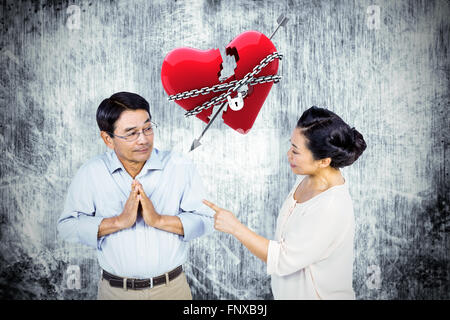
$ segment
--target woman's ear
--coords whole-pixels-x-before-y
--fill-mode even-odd
[[[104,142],[108,148],[113,149],[114,149],[114,142],[112,138],[111,138],[107,132],[103,131],[101,131],[100,134]]]
[[[329,166],[331,162],[331,158],[329,157],[322,159],[319,160],[319,167],[321,168],[325,168]]]

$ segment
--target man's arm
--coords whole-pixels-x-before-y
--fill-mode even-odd
[[[213,232],[214,230],[213,226],[214,222],[213,215],[214,217],[214,211],[202,203],[202,199],[206,197],[206,194],[201,177],[197,171],[195,165],[189,160],[187,160],[184,169],[186,173],[184,182],[185,186],[180,201],[180,213],[177,215],[183,224],[184,234],[183,241],[189,241]]]
[[[58,221],[58,234],[64,240],[70,242],[78,242],[97,249],[99,239],[107,235],[130,227],[135,223],[137,215],[137,209],[139,204],[138,193],[138,189],[133,180],[131,192],[122,212],[119,216],[107,218],[95,216],[95,209],[93,203],[92,192],[89,188],[90,184],[85,177],[90,175],[81,169],[74,178],[69,188],[64,210]]]
[[[99,245],[97,235],[99,226],[103,218],[95,216],[95,209],[90,180],[91,173],[87,167],[82,166],[75,175],[68,189],[63,211],[60,216],[57,223],[58,236],[65,241],[75,243],[80,243],[96,249]]]
[[[160,215],[160,217],[159,221],[155,226],[156,228],[184,236],[184,229],[181,221],[179,217],[175,216],[164,215]]]
[[[97,237],[100,238],[109,234],[119,231],[124,228],[121,228],[118,219],[118,217],[111,217],[109,218],[104,218],[101,222],[98,228],[98,232]]]
[[[189,163],[186,167],[186,186],[180,202],[180,208],[182,212],[175,216],[158,214],[155,209],[151,201],[145,193],[143,188],[138,181],[137,184],[140,189],[139,194],[142,207],[142,214],[146,224],[156,228],[183,236],[183,241],[188,241],[213,231],[213,216],[214,212],[201,202],[202,198],[205,194],[203,188],[202,182],[192,163]]]
[[[175,216],[163,215],[158,215],[159,217],[157,221],[152,226],[159,229],[173,233],[184,236],[184,229],[181,221],[179,217]]]
[[[181,221],[179,217],[166,215],[161,215],[157,213],[151,201],[146,194],[141,184],[137,181],[136,183],[139,191],[138,197],[142,206],[142,213],[144,221],[148,225],[162,230],[181,235],[184,235],[184,229]]]
[[[104,218],[101,222],[98,228],[98,233],[97,237],[100,238],[106,235],[125,229],[130,228],[135,223],[137,216],[137,212],[139,204],[139,189],[137,185],[139,182],[133,180],[129,197],[126,202],[122,213],[118,216],[108,218]]]

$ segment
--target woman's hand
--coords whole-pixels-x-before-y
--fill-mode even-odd
[[[225,210],[206,200],[203,200],[203,203],[215,211],[216,213],[214,216],[215,223],[214,224],[214,228],[219,231],[231,234],[236,236],[237,231],[242,225],[232,212]]]
[[[261,259],[262,261],[267,262],[268,249],[269,245],[269,240],[255,233],[244,225],[236,218],[232,212],[225,210],[206,200],[203,200],[203,203],[215,211],[216,213],[214,217],[215,221],[214,227],[218,230],[232,235],[249,249],[251,253]]]

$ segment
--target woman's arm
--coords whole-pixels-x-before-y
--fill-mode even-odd
[[[257,234],[244,225],[236,218],[232,212],[225,210],[206,200],[203,200],[204,203],[216,212],[214,219],[215,220],[214,227],[218,230],[232,235],[244,245],[250,252],[263,261],[267,262],[268,249],[269,245],[269,240]]]

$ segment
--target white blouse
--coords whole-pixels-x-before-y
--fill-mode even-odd
[[[275,235],[275,240],[270,240],[268,249],[267,272],[271,277],[272,291],[275,299],[355,299],[352,283],[353,261],[354,217],[352,201],[348,189],[347,181],[342,185],[332,187],[303,203],[297,203],[294,197],[295,190],[305,176],[300,176],[285,201],[279,213]]]

